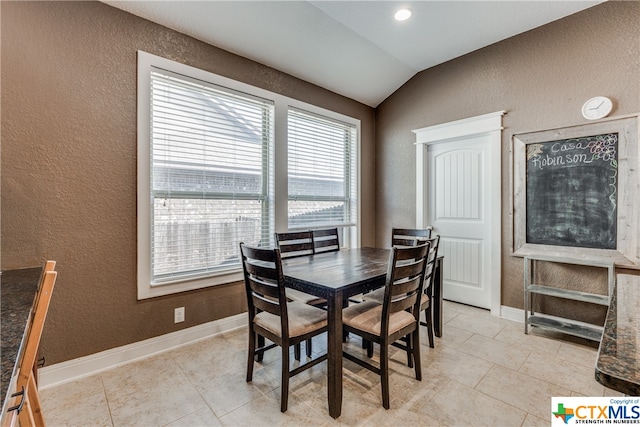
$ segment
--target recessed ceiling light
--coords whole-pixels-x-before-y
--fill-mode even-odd
[[[404,21],[410,18],[412,14],[412,10],[405,8],[401,9],[400,9],[395,13],[394,18],[398,21]]]

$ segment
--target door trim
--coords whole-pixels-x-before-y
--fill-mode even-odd
[[[490,184],[494,195],[491,206],[491,234],[490,253],[493,260],[490,270],[491,314],[495,316],[500,316],[501,300],[501,256],[502,252],[501,235],[502,201],[501,188],[501,164],[502,116],[507,112],[503,110],[487,114],[413,130],[416,136],[416,225],[419,229],[427,226],[425,217],[428,211],[428,174],[426,161],[427,147],[431,145],[456,141],[461,138],[484,135],[488,136],[490,141],[490,153],[491,157],[499,167],[491,167]]]

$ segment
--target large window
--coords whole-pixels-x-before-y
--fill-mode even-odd
[[[138,52],[138,299],[146,298],[240,280],[239,241],[254,245],[273,245],[274,231],[337,226],[343,231],[343,244],[357,246],[357,156],[359,121],[238,82],[143,52]]]
[[[356,185],[356,126],[313,114],[290,107],[288,114],[288,223],[289,229],[336,226],[342,228],[355,226],[357,220]]]
[[[273,144],[273,103],[154,68],[151,72],[151,196],[153,201],[151,217],[152,236],[151,261],[154,283],[170,282],[190,277],[207,275],[232,268],[237,264],[239,241],[255,245],[269,238],[273,230],[268,200],[273,188],[271,170],[271,148]]]

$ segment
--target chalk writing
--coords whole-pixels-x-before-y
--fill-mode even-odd
[[[548,167],[561,166],[575,164],[587,164],[597,161],[602,161],[609,162],[615,170],[617,167],[617,134],[607,134],[588,137],[578,138],[552,142],[543,144],[530,144],[527,148],[527,159],[532,167],[541,169]]]

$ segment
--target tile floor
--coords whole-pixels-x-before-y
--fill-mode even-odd
[[[605,388],[594,380],[594,366],[597,353],[597,345],[538,330],[526,336],[520,323],[492,317],[488,311],[445,301],[443,338],[436,339],[435,350],[428,347],[425,333],[422,339],[423,382],[416,381],[413,370],[406,366],[405,354],[398,350],[393,354],[391,381],[391,410],[382,409],[379,377],[348,361],[344,360],[344,386],[342,415],[335,421],[328,415],[326,399],[326,364],[322,363],[294,377],[291,382],[288,411],[284,414],[279,411],[279,350],[270,350],[262,364],[255,364],[253,383],[245,383],[246,327],[236,330],[89,377],[42,391],[43,409],[49,426],[303,426],[359,425],[482,426],[549,426],[552,396],[600,396],[621,394]],[[359,339],[354,337],[346,344],[354,351],[361,351]],[[314,353],[326,350],[321,338],[313,343]]]

